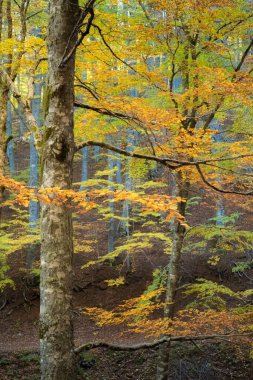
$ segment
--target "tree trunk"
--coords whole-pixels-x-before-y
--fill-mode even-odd
[[[7,150],[6,153],[8,158],[9,166],[10,173],[13,178],[15,174],[15,168],[14,149],[13,142],[11,141],[10,140],[7,146]],[[12,111],[11,104],[10,100],[8,101],[7,112],[6,129],[7,135],[7,139],[11,139],[13,135],[12,120]]]
[[[32,134],[29,141],[30,159],[30,165],[29,184],[31,188],[36,188],[38,185],[38,168],[39,158],[37,150],[34,141],[34,137]],[[40,117],[41,105],[42,78],[41,75],[37,75],[34,82],[33,87],[33,97],[31,101],[31,109],[37,124],[37,127],[41,127]],[[37,201],[30,200],[29,207],[29,233],[33,234],[37,226],[39,217],[39,205]],[[36,258],[36,252],[35,245],[30,245],[27,250],[26,264],[28,270],[32,270],[34,261]],[[31,273],[28,274],[31,275]]]
[[[1,77],[0,80],[0,176],[3,176],[5,173],[5,167],[6,159],[7,147],[6,142],[7,144],[6,124],[7,118],[8,94],[8,89],[1,80]],[[0,209],[2,204],[3,198],[4,188],[0,186]]]
[[[82,164],[81,181],[82,183],[80,187],[80,191],[84,190],[85,188],[86,187],[82,184],[85,182],[89,179],[88,176],[89,157],[89,147],[87,146],[82,149]]]
[[[7,141],[6,126],[7,118],[8,96],[9,90],[2,75],[0,73],[0,176],[4,176],[5,172],[5,168],[7,151]],[[10,38],[12,37],[12,26],[11,9],[11,5],[10,0],[7,1],[6,6],[6,16],[4,13],[4,8],[3,10],[4,1],[0,0],[0,41],[2,41],[2,35],[4,22],[8,21],[7,22],[7,37]],[[0,222],[1,220],[2,206],[4,191],[4,187],[0,187]],[[2,54],[1,59],[1,65],[11,63],[11,55],[8,54],[6,59]],[[9,73],[10,67],[6,69]],[[7,20],[3,19],[4,14]]]
[[[72,264],[73,252],[72,229],[71,213],[66,204],[52,204],[42,204],[41,211],[41,285],[40,333],[41,345],[41,362],[42,380],[68,380],[75,379],[75,369],[73,346],[72,311]],[[70,189],[72,182],[72,166],[74,149],[73,120],[74,67],[75,63],[74,54],[65,64],[61,63],[66,50],[70,52],[76,42],[77,36],[75,32],[79,16],[78,0],[51,0],[49,12],[48,55],[49,70],[48,75],[48,109],[46,119],[46,128],[42,159],[43,172],[42,177],[42,188],[57,187],[64,189]]]
[[[172,229],[172,240],[173,238],[172,250],[167,270],[167,274],[166,293],[165,300],[166,304],[164,310],[164,318],[173,318],[174,312],[174,306],[176,290],[178,285],[179,272],[180,266],[181,254],[183,246],[184,237],[185,231],[185,227],[178,223],[179,222],[174,222]],[[169,361],[171,345],[169,342],[162,345],[159,351],[159,355],[157,369],[157,373],[156,380],[167,380],[169,373]],[[172,192],[174,196],[178,196],[186,199],[188,198],[189,188],[190,186],[188,182],[182,182],[182,179],[180,173],[176,173],[176,178],[174,186],[175,186]],[[185,216],[186,202],[180,202],[178,206],[178,210],[182,216]]]
[[[114,248],[115,236],[115,220],[114,216],[115,212],[115,205],[113,201],[109,201],[114,197],[110,196],[109,195],[109,200],[108,204],[111,216],[110,217],[108,223],[108,253],[113,252]],[[108,176],[108,180],[109,184],[108,189],[112,191],[115,190],[114,185],[113,187],[114,177],[115,176],[113,170],[115,167],[115,160],[112,154],[112,152],[108,151],[107,152],[108,156],[107,160],[108,166],[108,171],[109,169],[110,173]],[[113,264],[113,261],[110,263]]]

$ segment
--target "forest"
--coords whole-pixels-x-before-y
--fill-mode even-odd
[[[253,228],[253,149],[253,0],[0,0],[0,380],[128,380],[253,380]]]

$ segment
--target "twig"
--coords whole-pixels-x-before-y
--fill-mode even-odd
[[[26,17],[26,21],[27,21],[33,17],[39,14],[40,13],[44,12],[44,10],[40,10]]]

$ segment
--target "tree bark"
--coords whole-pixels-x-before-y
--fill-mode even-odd
[[[8,94],[8,90],[0,77],[0,100],[1,98],[0,105],[0,176],[4,176],[5,172],[6,155],[7,151],[7,147],[6,142],[7,144],[6,125],[7,116]],[[3,199],[4,188],[0,186],[0,208],[2,203]]]
[[[41,301],[40,318],[41,362],[42,380],[66,380],[75,379],[72,319],[72,266],[73,250],[71,213],[66,204],[51,204],[41,204]],[[64,64],[61,63],[67,49],[71,50],[75,44],[77,39],[76,27],[78,22],[79,14],[78,0],[51,0],[49,12],[48,53],[48,61],[49,65],[47,94],[48,98],[48,109],[46,119],[46,129],[44,138],[42,160],[42,188],[58,187],[62,189],[70,189],[72,182],[72,165],[74,150],[73,121],[73,105],[75,54]]]
[[[0,72],[0,176],[4,176],[5,172],[5,167],[7,151],[7,142],[6,125],[7,117],[8,95],[9,89],[4,79]],[[6,4],[6,11],[7,33],[7,37],[12,39],[12,28],[11,5],[10,0],[8,0]],[[2,0],[0,2],[0,41],[2,41],[3,23],[5,21],[3,17],[4,13],[3,5],[4,5]],[[12,61],[12,56],[8,53],[7,57],[1,56],[1,65],[7,64],[7,73],[11,71],[10,65]],[[4,187],[0,187],[0,220],[1,218],[1,207],[3,199]]]
[[[172,250],[167,270],[167,277],[164,315],[165,318],[173,318],[174,314],[175,299],[176,291],[178,283],[181,255],[183,244],[185,232],[185,227],[178,222],[174,222],[172,228],[172,238],[173,242],[172,246]],[[160,347],[158,360],[156,380],[167,380],[169,373],[169,361],[171,345],[171,341],[170,340]],[[190,183],[182,181],[180,173],[175,174],[176,177],[173,191],[173,195],[186,199],[188,198]],[[179,202],[178,209],[179,213],[183,216],[185,216],[186,202]]]

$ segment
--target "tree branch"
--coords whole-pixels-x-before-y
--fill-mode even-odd
[[[225,194],[233,194],[247,196],[253,195],[253,191],[249,192],[243,192],[228,190],[224,190],[214,185],[209,182],[208,182],[203,173],[203,172],[200,167],[200,164],[196,164],[196,167],[199,174],[203,182],[208,186],[214,190]]]
[[[20,8],[20,7],[19,3],[15,0],[13,0],[16,5]]]
[[[33,17],[34,17],[39,14],[43,12],[44,12],[44,10],[40,10],[26,17],[26,21],[27,21]]]
[[[154,348],[162,344],[167,342],[186,341],[210,340],[214,339],[236,337],[248,337],[253,335],[253,333],[247,333],[243,334],[237,333],[233,334],[229,333],[227,334],[201,335],[197,336],[177,336],[165,337],[150,343],[142,343],[130,346],[128,345],[124,345],[112,344],[104,342],[99,342],[87,343],[80,346],[75,349],[75,354],[79,354],[82,350],[88,350],[100,347],[101,348],[107,348],[112,350],[135,351],[141,349],[145,349]]]
[[[104,142],[92,141],[85,141],[75,146],[75,153],[86,146],[100,146],[100,147],[120,154],[127,157],[143,159],[157,162],[171,169],[171,170],[175,170],[185,166],[196,166],[197,169],[204,183],[213,189],[220,192],[225,193],[235,194],[242,195],[253,195],[253,192],[246,192],[248,193],[234,191],[224,190],[219,188],[214,185],[210,184],[206,179],[201,169],[200,170],[200,165],[209,165],[214,162],[222,162],[240,159],[248,157],[252,157],[253,155],[243,155],[232,157],[202,160],[196,161],[182,161],[174,159],[167,157],[160,157],[153,155],[148,155],[135,152],[130,152],[126,150],[117,147]]]
[[[127,62],[119,57],[110,46],[105,39],[104,34],[103,36],[102,30],[98,25],[94,24],[92,24],[93,27],[97,29],[102,40],[104,44],[115,58],[128,67],[134,72],[137,74],[139,74],[137,70],[131,65]]]
[[[83,33],[81,30],[81,35],[73,47],[68,54],[64,56],[60,64],[60,66],[66,64],[73,55],[77,49],[81,44],[85,36],[86,36],[89,34],[91,26],[92,26],[92,22],[94,18],[94,13],[93,6],[92,6],[88,9],[88,14],[89,12],[90,16],[87,22],[85,31]]]
[[[140,122],[138,121],[140,120],[133,116],[119,112],[117,112],[111,111],[105,108],[101,108],[84,104],[76,100],[74,102],[74,106],[78,108],[81,108],[94,111],[103,115],[108,116],[114,117],[127,120],[134,120]]]
[[[165,89],[161,87],[157,84],[150,81],[150,78],[146,75],[142,73],[141,73],[137,70],[130,64],[126,61],[120,58],[111,47],[105,39],[103,32],[102,34],[102,29],[97,25],[93,23],[92,26],[97,29],[104,45],[105,45],[114,57],[122,63],[129,68],[136,74],[137,74],[152,84],[152,86],[153,86],[163,92],[167,92],[167,89]]]
[[[89,92],[92,96],[93,97],[97,100],[99,100],[100,97],[96,90],[97,89],[94,89],[95,86],[91,84],[93,87],[93,89],[85,82],[80,79],[76,74],[75,77],[77,79],[78,83],[74,85],[76,86],[74,87],[79,87],[84,89]]]
[[[239,72],[249,52],[253,45],[253,39],[252,39],[243,54],[240,61],[234,70],[234,73],[232,77],[232,81],[234,81],[236,77],[236,73]],[[209,116],[205,122],[203,129],[207,129],[212,121],[216,115],[217,111],[219,110],[222,105],[224,100],[224,96],[222,96],[219,102]]]
[[[242,56],[240,61],[235,69],[235,72],[238,72],[241,68],[249,52],[253,45],[253,37],[245,51],[244,52]]]
[[[42,135],[37,125],[37,123],[32,113],[31,106],[30,108],[29,102],[29,98],[27,102],[24,100],[16,87],[14,82],[12,80],[8,74],[4,69],[0,68],[0,74],[4,80],[9,89],[12,93],[14,98],[16,99],[22,110],[26,118],[29,131],[34,134],[34,140],[37,151],[40,153],[42,139]]]
[[[168,159],[161,158],[156,156],[147,155],[133,152],[130,152],[104,142],[86,141],[82,143],[78,145],[77,145],[75,150],[76,152],[86,146],[99,146],[108,150],[110,150],[120,154],[128,157],[144,159],[158,162],[170,168],[171,169],[176,169],[177,167],[168,163]]]

